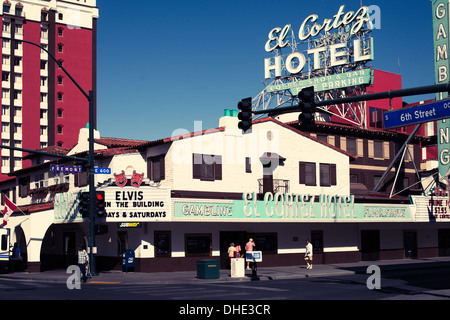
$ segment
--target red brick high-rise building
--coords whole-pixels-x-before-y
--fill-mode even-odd
[[[97,28],[98,10],[95,0],[26,0],[20,1],[4,0],[1,8],[2,38],[2,101],[1,124],[1,144],[30,149],[36,149],[54,146],[70,148],[77,142],[80,128],[84,127],[89,120],[88,101],[62,70],[46,52],[38,47],[15,40],[23,40],[33,42],[47,49],[64,67],[86,92],[92,90],[96,91],[97,71],[96,53],[97,49]],[[1,170],[0,181],[7,173],[28,167],[27,160],[22,163],[22,152],[5,149],[1,149]]]

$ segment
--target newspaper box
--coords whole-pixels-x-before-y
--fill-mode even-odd
[[[132,268],[134,272],[135,270],[135,254],[133,250],[128,249],[128,250],[123,251],[122,256],[122,272],[128,272],[128,269]]]
[[[231,276],[232,278],[236,278],[245,277],[245,259],[241,258],[231,258]]]

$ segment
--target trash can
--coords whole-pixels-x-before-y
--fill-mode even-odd
[[[219,265],[219,260],[199,260],[201,261],[197,261],[197,278],[202,279],[218,279],[220,278]]]
[[[122,256],[122,272],[128,272],[129,269],[132,268],[134,273],[135,269],[135,254],[133,250],[128,249],[128,250],[123,251]]]
[[[243,258],[232,258],[231,261],[231,276],[232,278],[236,278],[245,277],[245,259]]]

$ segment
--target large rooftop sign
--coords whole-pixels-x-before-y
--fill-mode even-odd
[[[345,12],[344,4],[333,17],[321,20],[317,14],[310,15],[303,21],[297,32],[293,29],[291,23],[282,28],[278,27],[272,29],[269,33],[265,48],[267,52],[274,53],[274,57],[265,59],[265,79],[276,78],[286,76],[294,76],[290,85],[266,88],[271,92],[290,89],[294,96],[305,85],[310,85],[310,81],[303,83],[299,82],[316,78],[320,78],[313,83],[317,91],[324,91],[358,85],[370,84],[372,79],[369,72],[352,73],[357,70],[363,69],[365,64],[374,59],[373,42],[371,35],[372,26],[368,7],[362,7],[358,10]],[[292,53],[285,55],[281,54],[282,48],[291,47]],[[342,74],[339,78],[336,74]]]

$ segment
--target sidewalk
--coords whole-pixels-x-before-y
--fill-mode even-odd
[[[313,270],[308,270],[305,265],[285,267],[259,267],[257,271],[257,277],[252,277],[252,272],[246,269],[246,277],[242,278],[231,278],[230,274],[230,270],[220,270],[220,279],[198,279],[196,271],[169,272],[151,273],[140,273],[115,271],[100,272],[98,276],[94,276],[89,279],[88,283],[95,284],[102,283],[136,285],[156,284],[205,283],[237,282],[254,281],[265,281],[287,279],[297,279],[315,277],[346,276],[356,274],[365,274],[368,266],[372,265],[376,265],[380,267],[382,271],[407,270],[429,268],[446,267],[450,267],[450,257],[404,260],[363,261],[355,263],[351,263],[324,265],[314,265]],[[8,274],[0,274],[0,278],[49,282],[65,283],[70,275],[66,273],[66,270],[60,269],[38,273],[19,272]]]

